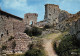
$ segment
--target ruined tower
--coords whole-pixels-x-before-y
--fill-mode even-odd
[[[38,14],[34,13],[28,13],[24,15],[24,21],[26,25],[33,25],[38,22],[37,21]]]
[[[46,4],[45,7],[45,18],[44,19],[49,23],[52,25],[56,25],[54,24],[58,23],[58,18],[60,11],[60,10],[58,5],[50,4]]]

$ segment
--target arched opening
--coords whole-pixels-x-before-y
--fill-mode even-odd
[[[29,25],[33,25],[33,21],[30,21]]]

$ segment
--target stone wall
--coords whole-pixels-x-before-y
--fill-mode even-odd
[[[31,25],[32,24],[33,25],[38,22],[37,21],[38,14],[34,13],[28,13],[24,15],[24,21],[26,25]]]
[[[54,29],[58,29],[62,31],[63,31],[68,27],[65,27],[70,25],[66,24],[66,21],[64,20],[66,20],[71,16],[73,15],[71,14],[66,11],[60,9],[58,5],[50,4],[46,4],[45,7],[45,16],[44,20],[48,23],[50,23],[49,26],[50,24],[54,26]],[[63,23],[63,21],[64,21],[64,22]]]
[[[45,18],[43,19],[48,20],[46,21],[53,25],[56,25],[54,24],[58,23],[58,18],[60,11],[59,6],[58,5],[50,4],[46,4],[45,7]]]
[[[5,51],[5,53],[10,54],[12,54],[13,53],[13,49],[14,51],[14,52],[20,54],[20,53],[24,53],[29,49],[28,45],[32,43],[31,38],[27,35],[25,34],[27,33],[16,33],[14,37],[15,37],[15,38],[9,41],[7,41],[4,43],[7,47],[7,49],[3,51]],[[15,41],[16,46],[14,47],[16,48],[12,49],[13,42]]]
[[[38,22],[34,25],[37,27],[42,28],[46,25],[49,24],[45,21],[42,21]]]
[[[25,25],[22,18],[16,16],[8,13],[1,10],[0,11],[0,41],[1,43],[0,44],[6,41],[10,36],[14,36],[15,33],[20,32],[24,32],[26,26]]]
[[[28,46],[31,43],[31,40],[30,37],[25,33],[24,32],[27,26],[26,25],[24,22],[22,18],[16,16],[3,11],[4,11],[0,10],[0,45],[4,45],[5,46],[6,45],[7,46],[7,49],[6,50],[2,50],[5,51],[5,53],[8,53],[9,54],[9,53],[13,53],[13,50],[15,51],[15,53],[23,53],[26,52],[28,50]],[[37,20],[37,14],[33,14],[33,16],[31,14],[29,18],[31,18],[31,20],[34,20],[35,22],[37,22],[36,20]],[[13,44],[12,43],[15,41],[16,45],[15,49],[12,49],[12,46]],[[11,38],[11,36],[15,38],[10,41],[8,40]],[[34,19],[32,19],[33,17]],[[35,18],[36,17],[36,18]]]
[[[13,24],[13,32],[14,34],[18,32],[24,32],[26,28],[26,26],[23,21],[14,21]]]
[[[0,39],[3,43],[4,42],[11,36],[13,36],[13,24],[12,20],[8,17],[6,16],[8,15],[3,15],[1,12],[1,14],[0,17],[1,15],[0,19],[1,23],[0,21]]]

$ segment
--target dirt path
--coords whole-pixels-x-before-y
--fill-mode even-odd
[[[57,56],[57,55],[54,50],[52,44],[52,43],[55,39],[56,38],[61,34],[59,33],[55,34],[52,34],[48,36],[48,37],[43,39],[43,43],[44,49],[47,55],[48,56]]]

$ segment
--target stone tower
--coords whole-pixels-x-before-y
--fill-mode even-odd
[[[60,10],[58,5],[50,4],[46,4],[45,7],[45,15],[44,19],[49,23],[52,25],[54,25],[58,23],[58,18],[60,11]]]
[[[34,13],[28,13],[24,15],[24,21],[26,25],[33,25],[38,22],[37,21],[38,14]]]

